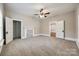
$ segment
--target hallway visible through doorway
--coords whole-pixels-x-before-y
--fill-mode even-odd
[[[21,21],[19,21],[13,20],[13,39],[20,39],[21,37]]]

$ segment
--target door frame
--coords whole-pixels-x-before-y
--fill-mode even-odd
[[[6,18],[8,18],[10,17],[4,17],[3,20],[3,33],[4,37],[3,35],[4,41],[4,45],[6,45]],[[19,21],[21,21],[21,40],[23,37],[23,20],[19,19],[16,19],[10,18],[12,21],[14,20]]]
[[[50,37],[51,30],[51,26],[50,25],[54,22],[58,22],[56,21],[50,21],[49,24],[49,35]],[[64,38],[62,39],[65,39],[65,20],[63,20],[64,22]]]
[[[57,22],[55,21],[50,21],[49,24],[49,35],[50,37],[51,30],[51,26],[50,26],[53,22]]]

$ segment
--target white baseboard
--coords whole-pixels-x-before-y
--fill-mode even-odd
[[[79,42],[77,41],[76,40],[76,44],[79,49]]]
[[[79,49],[79,42],[77,38],[76,40],[76,44]]]
[[[41,34],[35,34],[32,36],[39,36]]]
[[[38,36],[40,35],[47,36],[51,36],[48,34],[34,34],[34,36]]]
[[[76,41],[76,39],[67,37],[64,38],[65,40]]]
[[[79,42],[77,40],[79,39],[67,38],[65,39],[68,40],[75,41],[78,48],[79,48]]]
[[[63,39],[72,41],[76,41],[76,39],[67,37],[63,38]],[[34,34],[34,36],[38,36],[41,35],[50,37],[50,35],[48,34]]]
[[[49,37],[51,35],[47,34],[41,34],[39,35],[48,36]]]

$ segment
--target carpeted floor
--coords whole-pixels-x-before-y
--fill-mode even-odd
[[[44,36],[39,36],[35,37],[26,39],[21,39],[23,40],[18,39],[14,40],[8,44],[4,46],[3,47],[1,54],[1,56],[78,56],[79,54],[79,52],[75,42],[61,39],[51,38]]]

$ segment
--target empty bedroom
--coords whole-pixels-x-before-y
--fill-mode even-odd
[[[0,3],[0,56],[79,56],[79,16],[78,18],[79,14],[79,4],[77,3]]]

